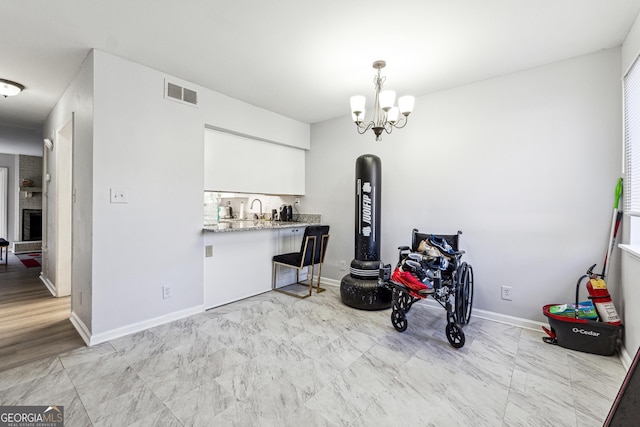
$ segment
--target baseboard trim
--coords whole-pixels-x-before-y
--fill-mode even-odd
[[[320,279],[320,283],[324,285],[330,286],[339,287],[341,282],[337,280],[333,279],[325,278],[326,277],[321,277]]]
[[[531,330],[541,332],[541,328],[546,325],[546,323],[502,314],[478,309],[472,309],[471,317],[487,320]],[[443,310],[442,306],[432,299],[427,299],[424,303],[427,307],[435,309]]]
[[[204,312],[204,305],[200,305],[154,318],[115,329],[97,334],[90,335],[89,344],[91,346],[105,342],[138,332],[157,326],[197,314]]]
[[[76,313],[72,311],[71,315],[69,319],[76,330],[83,340],[87,346],[90,346],[91,338],[91,334],[89,330],[85,324]]]
[[[629,354],[626,348],[622,345],[618,350],[619,358],[622,364],[626,371],[628,371],[633,361],[633,359]]]
[[[540,332],[543,326],[548,326],[547,323],[533,320],[516,317],[484,310],[474,309],[472,311],[472,317],[476,317],[501,323],[519,327]]]
[[[57,293],[55,287],[45,275],[41,272],[39,276],[39,279],[44,283],[46,287],[49,291],[54,297],[57,297]]]

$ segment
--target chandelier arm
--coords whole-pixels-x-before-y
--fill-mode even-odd
[[[403,117],[404,119],[399,120],[392,125],[394,127],[398,129],[404,128],[408,122],[408,116],[403,115]]]
[[[373,122],[369,122],[365,127],[362,123],[357,123],[357,130],[359,134],[363,134],[373,127],[374,125],[374,123]]]

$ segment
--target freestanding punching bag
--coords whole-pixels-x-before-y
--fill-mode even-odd
[[[381,200],[381,162],[378,156],[367,154],[359,157],[356,161],[355,194],[355,257],[350,264],[350,274],[344,277],[341,282],[341,298],[343,303],[351,307],[367,310],[379,310],[389,308],[392,300],[392,291],[378,281],[380,262],[380,222]]]

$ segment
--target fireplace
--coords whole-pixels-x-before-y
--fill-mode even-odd
[[[22,241],[37,241],[42,240],[42,209],[23,209],[22,214]]]

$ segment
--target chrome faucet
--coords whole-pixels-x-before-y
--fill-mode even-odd
[[[256,198],[251,202],[250,209],[253,209],[253,205],[255,201],[258,201],[260,205],[260,213],[258,219],[263,219],[262,204],[261,200]]]

